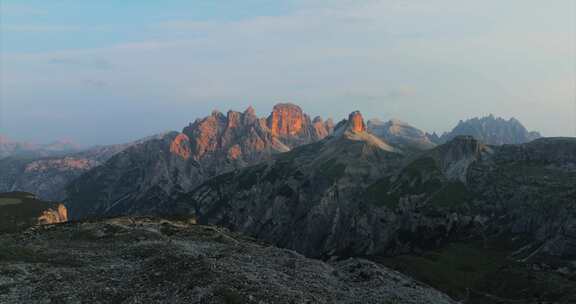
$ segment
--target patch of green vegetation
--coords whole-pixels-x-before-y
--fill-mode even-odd
[[[404,272],[434,287],[442,290],[458,298],[462,298],[466,297],[468,289],[473,288],[482,281],[485,276],[496,271],[502,266],[511,263],[506,258],[508,252],[500,250],[483,248],[480,243],[454,243],[440,250],[428,252],[423,255],[418,256],[414,255],[405,255],[394,257],[380,259],[379,261],[386,265]]]
[[[419,176],[424,172],[438,172],[439,170],[435,160],[430,157],[420,158],[414,161],[404,168],[404,173],[411,177],[415,177]]]
[[[38,254],[29,248],[5,242],[0,244],[0,262],[35,262],[41,260],[42,256]]]
[[[14,192],[10,192],[0,193],[0,198],[7,198],[26,199],[36,199],[36,195],[32,193],[20,191],[12,191]]]
[[[376,206],[385,206],[393,209],[398,207],[400,197],[397,192],[393,192],[389,193],[390,187],[390,182],[389,178],[383,178],[373,184],[366,189],[363,197],[367,202],[372,204]]]
[[[455,182],[449,182],[441,188],[438,192],[434,193],[430,200],[430,204],[434,206],[448,208],[456,208],[461,206],[472,198],[472,194],[468,190],[464,183],[457,181]]]
[[[576,297],[573,278],[563,276],[554,271],[533,271],[530,266],[507,258],[520,244],[508,237],[483,241],[475,241],[451,244],[441,249],[427,252],[421,255],[404,255],[393,257],[375,258],[376,261],[405,273],[435,288],[443,291],[457,299],[467,299],[466,303],[478,304],[513,303],[571,303]]]
[[[247,299],[240,293],[237,290],[230,288],[223,287],[215,291],[215,294],[221,297],[226,304],[242,304],[247,302]]]
[[[22,199],[18,198],[0,198],[0,206],[13,205],[19,204],[22,203]]]
[[[271,183],[275,183],[276,181],[284,179],[288,177],[296,171],[291,162],[283,160],[278,160],[270,169],[269,171],[263,179],[263,180],[267,181]]]
[[[36,220],[45,210],[56,207],[54,203],[39,200],[29,197],[35,197],[31,194],[23,192],[12,192],[10,193],[2,193],[0,196],[0,233],[12,232],[16,232],[31,226],[37,224]]]
[[[263,170],[265,169],[265,165],[259,165],[251,167],[245,169],[241,171],[237,178],[238,182],[238,185],[240,189],[249,189],[258,183],[258,182]]]
[[[221,186],[226,183],[230,182],[237,174],[237,172],[229,172],[214,177],[205,182],[205,184],[212,188],[217,188]]]
[[[413,174],[411,175],[404,175],[392,184],[388,178],[382,179],[370,186],[366,189],[364,198],[369,202],[377,206],[385,206],[391,208],[397,208],[401,197],[409,195],[422,195],[420,194],[432,195],[442,187],[443,183],[439,177],[434,176],[428,177]]]
[[[343,177],[346,169],[346,165],[340,163],[335,159],[333,158],[321,164],[318,171],[321,176],[327,179],[331,182],[334,182],[338,180]]]

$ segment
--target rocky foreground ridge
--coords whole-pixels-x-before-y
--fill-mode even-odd
[[[0,303],[58,303],[247,303],[261,304],[304,303],[384,303],[443,304],[456,303],[447,296],[395,271],[366,260],[353,258],[327,263],[306,258],[296,252],[277,248],[216,227],[196,225],[187,220],[167,220],[147,218],[118,218],[105,220],[79,222],[37,227],[18,234],[0,234]]]

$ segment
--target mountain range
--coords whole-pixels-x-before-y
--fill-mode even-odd
[[[0,159],[3,168],[17,168],[2,171],[2,180],[11,181],[21,176],[22,169],[30,174],[49,168],[35,180],[53,180],[65,175],[57,172],[58,167],[67,167],[69,175],[54,185],[46,184],[46,189],[58,189],[70,219],[95,222],[106,227],[101,218],[133,216],[158,217],[184,217],[195,223],[227,229],[319,260],[336,261],[359,257],[403,272],[459,300],[471,303],[570,303],[576,300],[574,289],[576,245],[576,138],[542,138],[535,132],[528,132],[517,120],[488,117],[462,121],[450,132],[440,136],[427,133],[396,119],[385,122],[375,119],[365,121],[362,113],[355,111],[337,123],[317,117],[312,119],[297,104],[277,104],[268,116],[259,118],[251,107],[244,111],[214,112],[187,125],[179,132],[170,132],[121,147],[87,151],[54,158],[26,159],[20,167],[13,165],[18,157]],[[16,191],[14,183],[2,182]]]
[[[273,154],[287,151],[294,147],[316,141],[330,135],[335,125],[331,118],[325,121],[320,117],[310,118],[295,104],[277,104],[268,117],[257,118],[254,110],[251,106],[243,112],[230,111],[225,115],[216,111],[209,116],[192,123],[181,132],[167,132],[141,139],[130,143],[84,148],[67,141],[63,141],[47,145],[41,145],[12,141],[5,137],[0,137],[0,191],[26,191],[34,193],[44,200],[63,201],[66,197],[65,188],[74,180],[84,173],[104,163],[113,156],[130,147],[163,137],[182,133],[171,147],[163,147],[166,151],[171,150],[181,153],[196,153],[195,158],[202,158],[199,163],[211,163],[203,166],[203,171],[200,175],[212,176],[218,173],[255,163]],[[451,131],[440,136],[424,132],[400,120],[394,119],[385,122],[378,119],[368,119],[366,126],[369,132],[404,151],[409,153],[430,149],[458,135],[471,135],[489,144],[507,144],[528,142],[539,137],[538,132],[529,132],[515,119],[506,120],[490,116],[482,118],[476,118],[461,122]],[[260,149],[259,145],[267,146]]]

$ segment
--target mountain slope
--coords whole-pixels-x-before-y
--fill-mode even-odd
[[[576,255],[576,208],[576,138],[546,138],[520,145],[488,146],[468,136],[460,136],[445,144],[416,155],[406,156],[382,148],[382,143],[372,144],[362,135],[363,124],[352,125],[348,122],[335,129],[334,136],[314,144],[303,146],[281,155],[273,161],[220,176],[210,180],[177,201],[168,211],[193,214],[199,222],[222,225],[300,252],[307,255],[320,257],[343,256],[408,256],[401,261],[421,262],[425,270],[415,275],[462,298],[471,290],[486,303],[498,303],[499,297],[508,301],[532,301],[534,294],[526,290],[532,290],[543,298],[569,304],[575,296],[570,280],[576,273],[573,262]],[[461,258],[461,268],[448,264],[458,252],[475,257],[491,254],[485,260],[486,268],[475,266],[477,260]],[[418,259],[417,253],[439,254],[442,258],[436,262]],[[497,287],[510,281],[518,281],[520,290],[513,292]],[[557,281],[554,294],[548,294],[550,280]],[[469,275],[469,280],[458,282],[458,277]],[[536,271],[529,265],[537,265],[543,271]],[[446,275],[442,280],[434,280],[434,276]]]
[[[316,143],[300,147],[278,156],[276,160],[219,176],[205,183],[186,196],[180,199],[171,211],[176,213],[191,212],[203,223],[217,224],[241,231],[312,256],[329,256],[349,249],[351,243],[364,238],[364,232],[356,227],[357,223],[355,219],[361,217],[367,209],[350,199],[364,192],[366,186],[383,176],[390,174],[398,167],[403,156],[400,151],[367,132],[361,116],[357,111],[350,115],[348,120],[336,127],[334,135]],[[366,227],[373,223],[365,223]]]

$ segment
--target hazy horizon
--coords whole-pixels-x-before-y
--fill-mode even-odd
[[[465,2],[454,0],[425,1],[421,0],[354,1],[294,0],[272,3],[262,0],[252,0],[230,3],[215,1],[191,4],[186,1],[140,1],[136,2],[64,0],[50,3],[39,0],[3,0],[0,5],[0,134],[15,140],[46,143],[65,138],[83,145],[120,143],[169,130],[178,130],[196,119],[210,114],[213,109],[242,111],[251,104],[259,116],[266,116],[277,102],[288,101],[300,105],[308,115],[341,120],[354,110],[360,110],[365,118],[400,119],[428,132],[449,131],[459,120],[492,114],[506,118],[515,117],[530,131],[539,131],[545,136],[576,136],[576,1],[560,0],[544,4],[536,0]]]
[[[189,123],[193,123],[196,119],[208,116],[214,111],[218,111],[225,115],[229,110],[233,111],[242,112],[252,105],[248,105],[243,108],[222,110],[215,108],[201,116],[193,118],[188,121],[184,122],[177,128],[152,131],[153,132],[139,135],[129,136],[118,141],[113,142],[91,143],[79,142],[71,138],[64,137],[49,139],[43,139],[43,141],[23,140],[19,138],[15,138],[7,134],[0,133],[0,138],[5,138],[12,142],[21,142],[44,145],[47,144],[64,143],[77,144],[81,147],[86,147],[113,144],[120,144],[141,139],[163,133],[176,131],[181,132]],[[362,113],[366,122],[373,119],[385,121],[396,119],[409,124],[420,129],[425,132],[434,133],[441,135],[445,132],[449,132],[462,120],[464,121],[469,119],[478,118],[484,118],[492,115],[496,118],[500,118],[508,120],[516,117],[504,117],[489,113],[472,117],[465,117],[453,122],[454,123],[445,130],[428,130],[420,128],[416,125],[408,121],[395,117],[389,117],[385,118],[365,115],[369,113]],[[328,117],[320,115],[314,115],[306,111],[306,109],[301,109],[313,119],[317,116],[319,116],[325,120],[328,119],[333,119],[334,123],[337,123],[342,120],[347,119],[349,113],[341,117]],[[256,115],[261,118],[268,117],[273,108],[273,104],[268,111],[262,111],[255,109]],[[290,103],[298,105],[297,103],[289,101],[280,101],[274,104],[281,103]],[[532,129],[525,125],[524,125],[528,131],[534,131],[541,132],[538,130]],[[547,134],[541,134],[545,137],[549,137]],[[352,112],[355,110],[351,110],[348,112]]]

